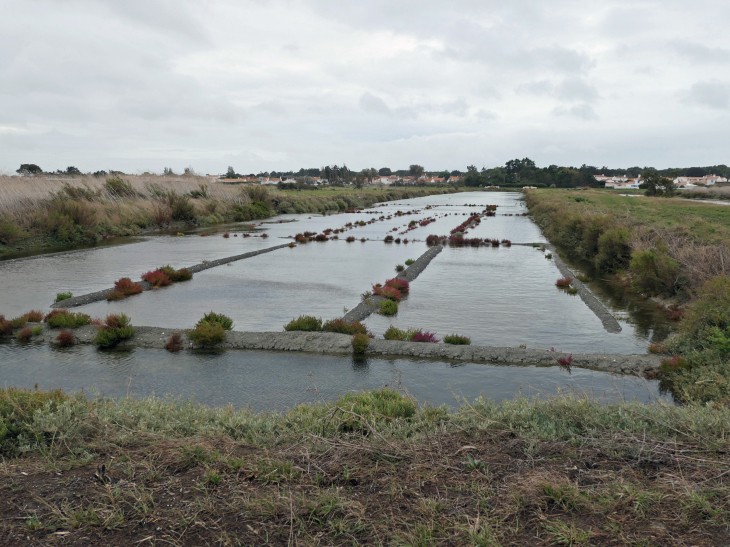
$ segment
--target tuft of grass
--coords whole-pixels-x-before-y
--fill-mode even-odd
[[[24,327],[27,322],[28,322],[28,318],[25,316],[22,316],[14,318],[10,321],[11,323],[12,328],[17,328]]]
[[[99,346],[106,348],[113,347],[123,340],[131,338],[134,334],[134,328],[130,325],[130,321],[129,317],[123,314],[108,314],[103,324],[97,330],[97,334],[93,341]]]
[[[405,266],[403,265],[399,264],[395,266],[395,271],[399,273],[405,270]],[[398,244],[400,241],[401,240],[397,240]]]
[[[351,343],[355,354],[364,354],[368,347],[370,342],[370,336],[361,332],[357,332],[353,337]]]
[[[69,347],[75,345],[75,338],[73,333],[69,330],[63,329],[56,338],[58,345],[62,347]]]
[[[587,283],[593,281],[593,278],[590,277],[584,274],[578,274],[576,278],[580,281],[584,283]]]
[[[552,253],[546,253],[545,256],[545,258],[549,260],[552,259]]]
[[[381,302],[377,313],[387,316],[391,316],[397,314],[398,310],[398,304],[396,301],[387,299]]]
[[[55,302],[59,302],[65,300],[73,298],[73,296],[72,292],[60,292],[62,293],[57,293],[56,297]]]
[[[456,334],[452,334],[450,335],[446,335],[443,340],[445,344],[460,345],[470,345],[472,340],[468,337]]]
[[[569,288],[566,291],[568,294],[573,295],[577,294],[579,292],[577,288],[573,287]]]
[[[338,428],[343,431],[353,431],[365,429],[368,424],[387,422],[400,419],[411,419],[416,413],[417,407],[414,401],[397,391],[390,389],[385,388],[381,389],[359,393],[350,392],[339,398],[335,403],[336,407],[345,409],[351,413],[343,417]]]
[[[32,328],[32,333],[34,336],[38,336],[39,335],[43,332],[43,327],[40,325],[39,325]]]
[[[284,326],[284,331],[322,331],[322,319],[306,315],[301,315]]]
[[[413,331],[408,331],[396,328],[392,325],[384,332],[384,339],[389,340],[409,341]]]
[[[408,266],[413,265],[411,264],[415,263],[415,260],[411,259],[407,259],[405,262],[405,265]]]
[[[91,317],[88,315],[80,312],[76,313],[72,313],[65,309],[55,309],[46,315],[44,319],[47,325],[52,328],[61,328],[74,329],[91,323]]]

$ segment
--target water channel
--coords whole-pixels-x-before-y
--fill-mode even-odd
[[[350,227],[335,240],[302,244],[200,272],[192,280],[116,302],[97,302],[77,309],[98,318],[113,312],[125,312],[135,324],[187,329],[210,309],[232,316],[236,330],[279,331],[291,319],[305,313],[326,319],[340,316],[359,302],[361,293],[395,275],[395,265],[420,256],[427,248],[425,240],[429,234],[446,235],[473,213],[482,211],[487,204],[498,205],[497,216],[486,218],[466,236],[509,239],[514,243],[546,242],[526,212],[520,193],[475,192],[411,199],[379,205],[360,212],[324,216],[286,215],[253,226],[240,224],[193,230],[183,237],[168,234],[142,237],[137,243],[95,248],[67,254],[42,255],[29,259],[0,261],[4,287],[0,297],[0,312],[11,318],[31,309],[48,310],[57,292],[70,291],[77,295],[104,289],[124,275],[138,280],[142,273],[165,264],[181,267],[281,244],[297,233]],[[313,378],[325,399],[351,389],[379,387],[393,380],[393,370],[400,371],[402,384],[422,401],[451,402],[454,394],[471,397],[511,398],[517,394],[556,393],[559,388],[643,399],[658,397],[656,384],[574,369],[572,376],[552,367],[519,367],[388,359],[354,360],[350,357],[268,352],[186,352],[174,355],[161,351],[101,352],[89,347],[60,351],[47,347],[13,342],[0,345],[0,385],[59,387],[70,390],[95,388],[108,395],[124,395],[131,377],[130,390],[138,395],[156,393],[190,396],[209,404],[253,405],[256,409],[280,409],[317,398],[309,389]],[[373,314],[365,322],[377,337],[391,324],[436,332],[438,337],[454,332],[472,337],[472,344],[551,349],[579,353],[645,353],[647,345],[667,335],[668,325],[650,304],[624,295],[607,280],[596,279],[589,287],[620,321],[622,333],[608,334],[597,317],[579,300],[553,286],[560,273],[550,259],[530,245],[509,247],[445,248],[412,284],[397,316],[389,318]],[[407,230],[409,222],[435,219],[426,226]],[[400,244],[383,242],[386,234],[402,239]]]

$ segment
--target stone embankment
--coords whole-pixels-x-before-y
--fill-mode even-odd
[[[492,363],[533,365],[557,365],[560,358],[569,359],[569,354],[539,349],[473,346],[462,346],[372,339],[365,355],[411,356],[417,358]],[[351,337],[343,334],[320,332],[244,332],[230,331],[225,341],[215,348],[239,350],[263,350],[296,351],[327,354],[352,354]],[[653,355],[592,354],[572,354],[571,367],[595,369],[613,373],[641,375],[648,370],[656,369],[660,365],[661,357]],[[135,327],[135,335],[118,346],[163,349],[169,338],[176,332],[182,333],[183,348],[194,349],[193,344],[182,329],[151,327]],[[90,325],[72,330],[78,344],[92,344],[98,327]],[[33,337],[34,341],[54,343],[59,331],[43,325],[44,329],[40,335]]]
[[[410,283],[418,277],[422,271],[426,268],[433,258],[441,252],[443,248],[440,245],[429,249],[423,254],[412,264],[402,272],[398,273],[397,277],[404,279]],[[358,321],[362,321],[378,309],[382,301],[386,300],[384,297],[375,295],[359,303],[356,307],[345,314],[344,319],[349,322]]]
[[[204,262],[187,268],[192,274],[222,265],[263,254],[290,246],[288,243],[272,247],[214,260]],[[57,302],[51,305],[52,308],[66,308],[77,307],[99,301],[105,300],[108,294],[112,292],[115,288],[110,288]],[[139,281],[144,291],[150,290],[152,285],[142,280]]]

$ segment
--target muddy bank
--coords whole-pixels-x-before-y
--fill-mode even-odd
[[[545,350],[480,346],[462,346],[372,339],[365,355],[409,356],[430,359],[448,359],[458,361],[534,365],[557,365],[560,358],[568,358],[569,354]],[[225,342],[215,346],[222,349],[297,351],[330,354],[352,354],[351,336],[342,334],[319,332],[244,332],[230,331]],[[591,354],[572,354],[571,366],[615,373],[640,375],[660,365],[661,357],[654,355]],[[193,350],[194,346],[183,330],[155,327],[135,327],[135,335],[118,346],[162,349],[174,332],[181,332],[184,348]],[[77,343],[92,344],[97,327],[90,325],[73,330]],[[59,331],[43,325],[44,329],[40,335],[32,337],[35,342],[54,343]]]
[[[409,283],[416,279],[425,268],[426,268],[433,258],[441,252],[443,248],[440,246],[430,248],[402,272],[398,273],[397,277],[407,280]],[[382,301],[386,300],[384,297],[375,295],[361,302],[353,309],[347,312],[344,318],[347,322],[362,321],[378,309]]]
[[[252,257],[286,247],[290,247],[290,243],[281,245],[223,258],[204,262],[187,268],[192,273],[197,273],[211,268]],[[51,305],[52,308],[66,308],[77,307],[99,301],[105,300],[108,294],[112,292],[115,288],[110,288],[57,302]],[[145,281],[141,280],[139,282],[144,291],[151,290],[151,285]]]

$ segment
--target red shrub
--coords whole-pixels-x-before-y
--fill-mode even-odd
[[[23,315],[28,321],[29,322],[33,322],[38,323],[43,321],[43,312],[42,312],[38,310],[33,310]]]
[[[31,339],[33,332],[32,334],[32,330],[30,327],[26,327],[21,330],[16,335],[19,341],[26,342]]]
[[[130,278],[126,277],[115,282],[115,290],[121,293],[126,296],[142,293],[143,289],[139,283],[133,282]]]
[[[556,282],[556,286],[559,288],[569,288],[573,280],[571,277],[565,277],[558,279]]]
[[[329,240],[327,239],[329,238],[325,235],[323,234],[319,234],[315,237],[315,241],[322,242]]]
[[[223,235],[224,238],[229,238],[230,236],[231,235],[227,232],[226,231]]]
[[[346,241],[349,242],[353,242],[355,241],[355,237],[351,236],[350,236],[346,238]]]
[[[391,300],[398,302],[400,302],[401,298],[401,293],[399,290],[392,287],[387,286],[380,289],[380,295]]]
[[[59,346],[64,347],[69,347],[75,344],[75,338],[72,332],[64,329],[60,331],[60,332],[56,339]]]
[[[267,233],[262,233],[260,237],[263,238],[267,238],[269,237]]]
[[[569,366],[572,362],[572,354],[571,354],[566,358],[560,358],[558,359],[558,363],[563,366]]]
[[[175,352],[179,351],[182,347],[181,340],[181,333],[174,333],[166,343],[165,347],[168,351]]]
[[[12,333],[12,326],[11,322],[5,319],[4,315],[0,315],[0,334],[5,335],[11,335]]]
[[[507,239],[504,239],[500,242],[504,245],[508,247],[511,247],[511,241]]]
[[[297,243],[301,243],[303,244],[307,243],[308,239],[307,237],[300,233],[299,233],[295,235],[295,240]]]
[[[411,341],[416,342],[434,343],[438,343],[439,339],[436,338],[435,333],[431,333],[427,331],[423,332],[419,330],[411,336]]]
[[[409,293],[409,282],[404,279],[396,277],[392,279],[387,280],[385,284],[386,287],[391,287],[396,289],[402,293]]]
[[[146,281],[152,285],[152,288],[159,288],[167,286],[171,284],[172,282],[168,275],[164,272],[158,269],[159,270],[149,271],[142,275],[142,279]]]
[[[389,235],[385,237],[384,240],[385,243],[389,243],[393,242],[394,239],[392,235]]]

